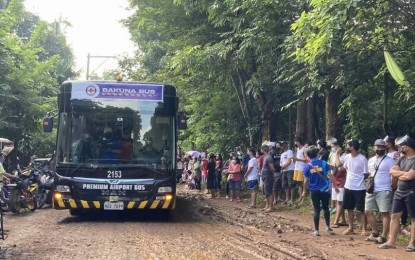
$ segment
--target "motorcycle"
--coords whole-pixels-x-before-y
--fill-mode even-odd
[[[9,203],[9,208],[11,212],[15,213],[19,213],[23,209],[27,209],[34,212],[37,208],[37,202],[38,180],[38,176],[35,171],[31,169],[27,169],[20,174],[15,179],[13,183],[6,185],[10,190]]]
[[[1,188],[0,195],[0,206],[3,212],[5,212],[9,211],[9,204],[10,190],[7,186],[9,183],[10,185],[10,180],[5,178],[4,180],[3,178],[3,187]]]
[[[39,182],[39,186],[37,194],[37,208],[40,209],[46,204],[52,204],[52,192],[54,181],[54,177],[53,172],[49,170],[45,170],[40,173]]]

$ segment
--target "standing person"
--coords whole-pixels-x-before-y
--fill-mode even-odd
[[[295,146],[297,147],[296,152],[296,156],[291,159],[295,162],[294,170],[294,174],[293,178],[299,187],[299,194],[301,195],[303,192],[304,171],[304,168],[307,162],[304,151],[304,143],[301,137],[295,137],[294,140]],[[302,204],[304,200],[304,198],[300,196],[298,200],[299,203]]]
[[[295,186],[295,182],[293,178],[295,165],[292,159],[294,156],[293,151],[288,148],[288,143],[284,141],[281,142],[283,152],[281,156],[280,164],[282,173],[282,188],[284,189],[285,193],[285,200],[282,204],[292,203],[294,198]]]
[[[183,170],[183,163],[181,155],[180,154],[177,158],[176,167],[176,181],[179,182],[180,182],[181,176],[182,178]]]
[[[195,186],[198,191],[201,192],[201,181],[202,177],[201,166],[201,159],[197,157],[194,157],[193,169],[193,173],[195,182]]]
[[[349,153],[345,158],[344,166],[347,171],[345,186],[345,190],[343,203],[343,207],[348,213],[348,221],[349,227],[343,234],[347,235],[354,234],[354,227],[353,223],[354,217],[354,208],[358,211],[361,218],[362,231],[362,235],[367,235],[366,230],[366,220],[364,212],[365,206],[365,196],[366,194],[365,179],[368,175],[368,162],[365,156],[359,153],[360,144],[356,139],[352,139],[347,141],[347,149]]]
[[[318,154],[318,158],[327,162],[329,159],[330,152],[328,151],[327,146],[327,142],[325,140],[321,139],[319,139],[316,144],[319,150]]]
[[[216,196],[219,197],[220,195],[221,186],[222,176],[222,172],[223,160],[221,154],[217,154],[216,156],[215,165],[215,174],[216,178],[215,181],[216,191],[217,189]]]
[[[229,166],[232,162],[232,158],[235,156],[237,156],[236,153],[230,153],[229,155],[229,159],[224,163],[223,168],[223,175],[225,175],[226,182],[226,186],[225,193],[226,199],[229,199],[229,188],[230,190],[229,184],[228,177],[227,179],[228,174],[228,170]]]
[[[273,159],[275,171],[274,174],[273,195],[274,197],[273,204],[277,204],[277,203],[280,199],[280,195],[282,191],[282,175],[280,163],[281,157],[281,142],[276,142],[274,146],[270,146],[271,155]]]
[[[216,188],[215,184],[216,180],[215,167],[215,155],[211,153],[210,155],[209,153],[209,160],[207,166],[207,170],[208,174],[207,179],[207,188],[210,192],[211,196],[212,199],[216,198]]]
[[[202,178],[202,182],[205,186],[206,187],[207,183],[207,175],[208,177],[207,170],[207,166],[208,160],[206,158],[206,154],[204,153],[202,153],[201,158],[201,168]],[[206,188],[206,194],[209,194],[209,192]]]
[[[372,232],[370,236],[366,238],[366,241],[373,241],[377,243],[382,244],[386,242],[389,230],[392,195],[390,170],[395,165],[395,161],[390,157],[386,155],[386,142],[381,139],[377,139],[374,144],[374,150],[376,155],[369,159],[368,164],[369,176],[374,179],[374,189],[373,193],[366,192],[365,208],[365,212],[369,225],[371,226]],[[380,237],[379,230],[377,226],[377,221],[373,213],[375,211],[380,212],[382,219],[382,233]]]
[[[247,182],[248,189],[251,190],[251,204],[247,207],[250,208],[256,208],[256,204],[257,192],[259,184],[258,177],[258,161],[257,163],[255,148],[254,150],[252,147],[248,148],[247,154],[249,155],[250,159],[248,162],[247,170],[244,176],[244,178]]]
[[[330,180],[334,187],[336,193],[340,193],[334,181],[333,176],[331,173],[330,168],[327,162],[318,158],[318,154],[319,150],[316,146],[311,146],[305,149],[310,162],[304,167],[304,175],[305,179],[303,192],[301,196],[304,199],[307,193],[307,187],[310,191],[310,193],[314,210],[313,221],[314,219],[314,229],[313,236],[320,236],[319,231],[320,212],[323,208],[326,227],[326,231],[331,234],[333,231],[330,226],[330,219],[329,204],[331,188],[330,187]]]
[[[273,190],[272,192],[274,176],[273,175],[275,171],[275,170],[272,157],[270,154],[269,146],[265,145],[261,147],[261,151],[263,152],[264,156],[264,160],[263,165],[261,171],[262,178],[264,186],[263,190],[264,190],[265,195],[266,199],[266,206],[262,209],[265,213],[272,212],[273,210]]]
[[[384,139],[387,145],[387,155],[395,160],[397,163],[400,157],[400,153],[395,148],[395,139],[394,137],[386,136]],[[404,208],[401,219],[401,227],[400,232],[405,235],[410,235],[410,233],[408,230],[408,214],[406,208]],[[398,178],[392,178],[392,188],[394,192],[397,188]]]
[[[332,170],[334,181],[339,189],[339,193],[334,192],[336,191],[332,187],[332,200],[334,203],[332,212],[335,211],[336,215],[335,220],[331,228],[337,228],[340,226],[347,226],[345,218],[345,215],[343,207],[344,191],[344,187],[346,180],[346,173],[347,175],[346,169],[342,166],[345,160],[346,154],[340,146],[336,138],[331,138],[328,143],[330,144],[331,148],[331,152],[329,158],[329,164]]]
[[[238,202],[242,201],[240,199],[239,193],[240,195],[241,179],[242,165],[240,160],[237,156],[233,156],[231,164],[230,163],[227,171],[228,175],[229,186],[231,191],[230,202],[232,202],[235,198]]]
[[[404,250],[410,252],[415,252],[415,178],[415,139],[408,136],[406,136],[399,140],[397,144],[401,145],[404,156],[400,158],[395,166],[393,166],[390,172],[392,176],[398,178],[398,187],[394,194],[392,208],[392,212],[390,228],[390,235],[388,241],[377,248],[383,249],[396,248],[396,238],[400,228],[399,219],[401,218],[404,208],[406,208],[412,223],[410,232],[411,234],[409,244]]]

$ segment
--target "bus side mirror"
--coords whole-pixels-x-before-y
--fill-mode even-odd
[[[43,122],[43,130],[45,133],[49,133],[52,132],[53,128],[53,120],[54,120],[53,116],[49,113],[44,117]]]
[[[179,112],[178,119],[178,129],[183,130],[187,129],[187,118],[184,113],[185,112]]]

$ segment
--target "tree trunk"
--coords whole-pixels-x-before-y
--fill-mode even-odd
[[[315,104],[314,100],[315,100],[314,96],[307,100],[307,116],[306,121],[307,119],[306,128],[306,137],[304,141],[307,143],[315,143],[316,139],[315,131],[315,127],[316,123],[315,118],[316,113],[315,110]]]
[[[332,137],[339,138],[338,135],[338,118],[337,116],[339,103],[339,99],[340,91],[336,89],[331,89],[327,91],[326,90],[325,101],[325,111],[326,119],[325,123],[326,133],[326,140],[327,140]]]
[[[304,141],[306,136],[307,122],[307,118],[306,120],[307,114],[307,103],[303,101],[301,101],[297,103],[296,125],[295,137],[301,137]]]

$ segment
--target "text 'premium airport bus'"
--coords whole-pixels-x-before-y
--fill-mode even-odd
[[[156,209],[170,211],[175,208],[176,182],[176,130],[178,126],[178,100],[175,87],[167,85],[129,82],[97,81],[67,81],[62,84],[59,96],[58,123],[56,157],[56,175],[52,206],[56,209],[70,209],[71,214],[78,214],[85,210],[96,209],[105,210]]]

